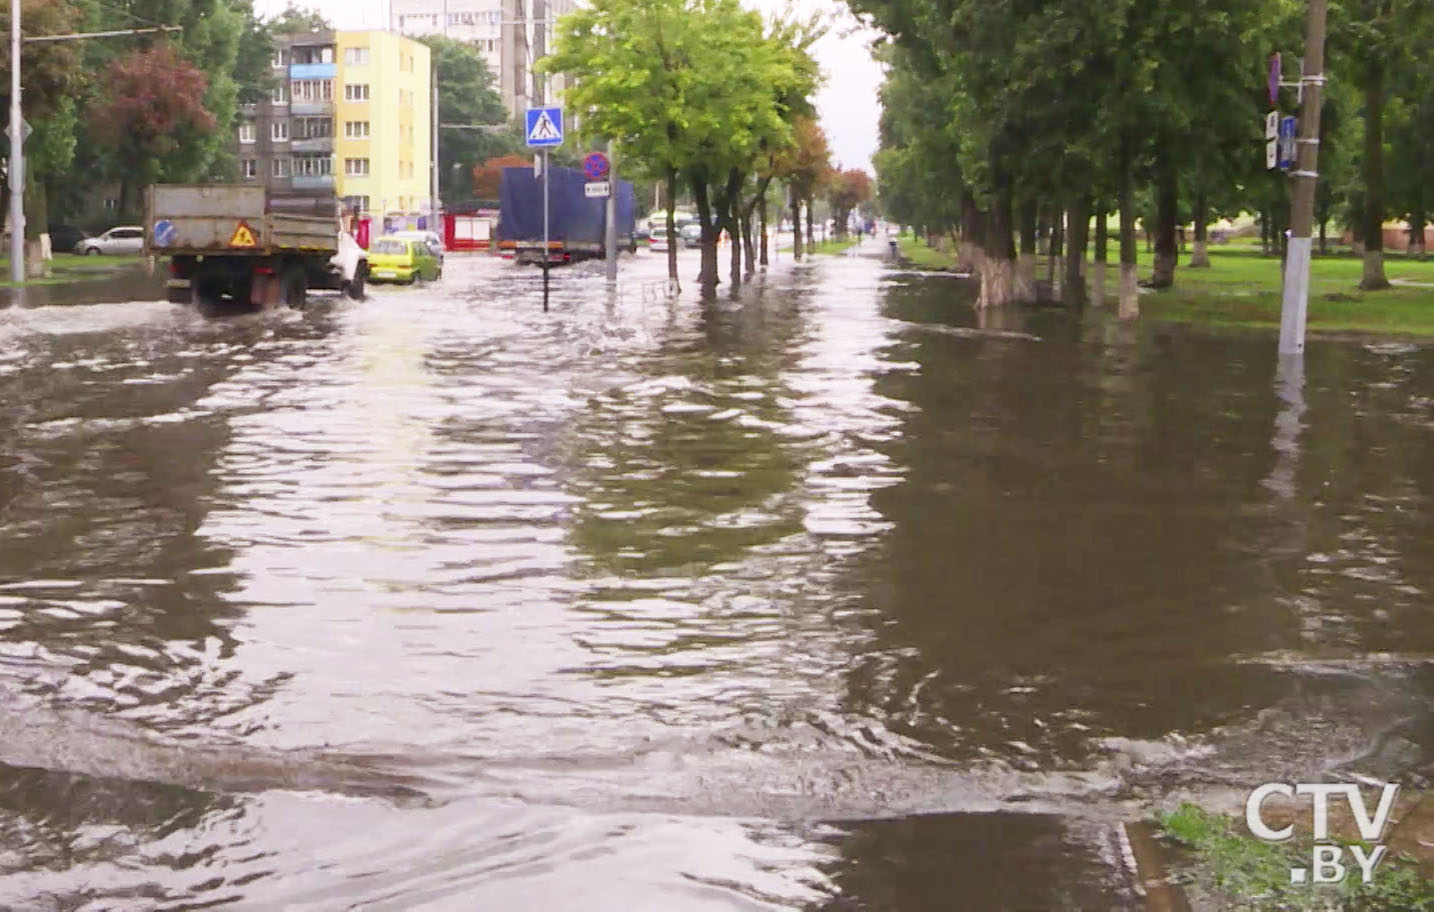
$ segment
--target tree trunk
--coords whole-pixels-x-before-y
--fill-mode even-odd
[[[1327,255],[1328,249],[1327,229],[1328,219],[1322,219],[1319,223],[1318,227],[1319,243],[1319,250],[1321,255]]]
[[[767,195],[765,187],[758,201],[758,210],[760,237],[759,265],[765,269],[769,264],[769,245],[767,215]]]
[[[1015,265],[1016,254],[1012,221],[1013,208],[1011,178],[997,163],[993,162],[997,189],[987,218],[983,249],[984,255],[979,265],[980,291],[976,306],[978,310],[1004,307],[1016,302]]]
[[[1162,289],[1173,287],[1179,254],[1177,238],[1178,218],[1178,175],[1168,148],[1163,147],[1157,152],[1156,169],[1156,204],[1153,270],[1149,284],[1151,288]]]
[[[1390,288],[1383,265],[1383,231],[1384,209],[1382,119],[1384,103],[1384,65],[1381,59],[1373,58],[1365,72],[1365,144],[1363,160],[1365,192],[1363,276],[1359,286],[1363,290],[1378,290]]]
[[[1195,195],[1193,216],[1194,228],[1193,252],[1189,264],[1189,268],[1209,268],[1211,264],[1209,259],[1207,231],[1208,207],[1206,194],[1202,191]]]
[[[703,179],[693,176],[692,181],[693,193],[701,224],[700,265],[698,281],[703,295],[710,295],[715,289],[719,281],[718,274],[717,240],[720,227],[715,221],[712,204],[709,198],[707,182]]]
[[[800,211],[801,207],[800,199],[796,193],[792,191],[791,200],[791,214],[793,238],[793,257],[795,261],[800,261],[802,257],[802,239]]]
[[[1261,243],[1262,255],[1267,256],[1271,255],[1271,216],[1268,209],[1262,209],[1259,216],[1261,236]]]
[[[1410,226],[1408,256],[1418,260],[1424,260],[1426,256],[1425,239],[1427,217],[1421,200],[1416,205],[1411,213],[1409,222]]]
[[[47,265],[44,256],[44,244],[41,236],[47,232],[48,218],[44,183],[35,179],[33,167],[25,167],[23,195],[26,217],[26,223],[24,231],[25,247],[25,273],[27,278],[38,278],[46,275]]]
[[[1102,201],[1096,213],[1095,224],[1094,249],[1090,283],[1092,302],[1099,307],[1104,302],[1106,269],[1108,257],[1108,229],[1106,203]]]
[[[806,236],[808,240],[809,249],[812,248],[814,235],[813,230],[813,199],[810,195],[805,199]]]
[[[742,242],[740,224],[736,216],[728,215],[727,223],[728,242],[730,246],[729,257],[729,276],[732,288],[736,289],[740,286],[742,279]]]
[[[1122,142],[1118,179],[1118,202],[1120,217],[1120,242],[1119,247],[1120,269],[1118,315],[1121,320],[1133,319],[1139,315],[1137,261],[1132,180],[1132,157],[1128,139]]]
[[[666,198],[665,202],[668,243],[667,258],[669,283],[674,291],[680,291],[680,286],[677,264],[677,249],[675,241],[677,237],[677,232],[675,221],[676,176],[675,171],[669,170],[666,179]]]
[[[1049,279],[1053,299],[1060,297],[1059,282],[1061,278],[1065,254],[1065,210],[1058,206],[1054,212],[1054,216],[1052,228],[1049,267]]]
[[[755,240],[753,236],[753,216],[751,212],[745,212],[740,221],[744,259],[744,276],[750,276],[756,272],[756,257]]]
[[[1016,285],[1015,294],[1019,300],[1035,300],[1037,296],[1036,267],[1037,205],[1033,199],[1022,204],[1019,213],[1019,248],[1015,281]]]
[[[1065,263],[1065,274],[1062,286],[1062,299],[1066,306],[1078,308],[1084,306],[1087,296],[1084,269],[1089,237],[1089,220],[1090,200],[1080,195],[1072,202],[1069,212],[1069,235]]]
[[[731,285],[734,290],[740,286],[742,279],[742,240],[740,223],[742,210],[740,193],[742,176],[733,168],[729,173],[727,184],[722,195],[721,202],[724,208],[728,239],[731,248],[729,256],[729,276]]]

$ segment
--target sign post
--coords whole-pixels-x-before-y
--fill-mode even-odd
[[[1296,169],[1291,173],[1294,183],[1291,206],[1291,232],[1286,260],[1282,293],[1281,326],[1278,352],[1281,356],[1302,355],[1304,351],[1315,196],[1318,177],[1318,159],[1326,29],[1327,0],[1309,0],[1306,25],[1305,55],[1301,68],[1301,116]]]
[[[543,257],[542,262],[544,281],[544,312],[548,311],[549,245],[549,173],[548,150],[561,146],[563,139],[563,113],[560,105],[526,109],[525,130],[527,147],[541,150],[542,160],[543,206]]]

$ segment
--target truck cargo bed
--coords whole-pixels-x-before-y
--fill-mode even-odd
[[[267,255],[280,252],[336,253],[339,229],[336,209],[334,216],[303,215],[273,210],[268,190],[263,185],[153,185],[148,190],[146,250],[150,254],[207,253]]]

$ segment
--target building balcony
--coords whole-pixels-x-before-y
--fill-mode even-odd
[[[333,79],[336,75],[336,63],[313,63],[311,64],[292,64],[289,68],[289,79],[296,80]]]
[[[323,175],[321,176],[297,176],[290,178],[290,185],[293,190],[334,192],[336,186],[334,175]]]
[[[292,100],[289,105],[289,112],[291,116],[321,116],[325,115],[332,116],[334,112],[334,105],[332,101],[304,101]]]
[[[292,139],[289,144],[290,151],[294,153],[332,153],[334,149],[334,137],[321,137],[317,138]]]

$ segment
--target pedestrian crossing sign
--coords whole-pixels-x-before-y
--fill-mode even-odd
[[[530,108],[526,110],[526,145],[530,148],[543,148],[560,146],[563,141],[563,116],[561,107],[552,107]]]

